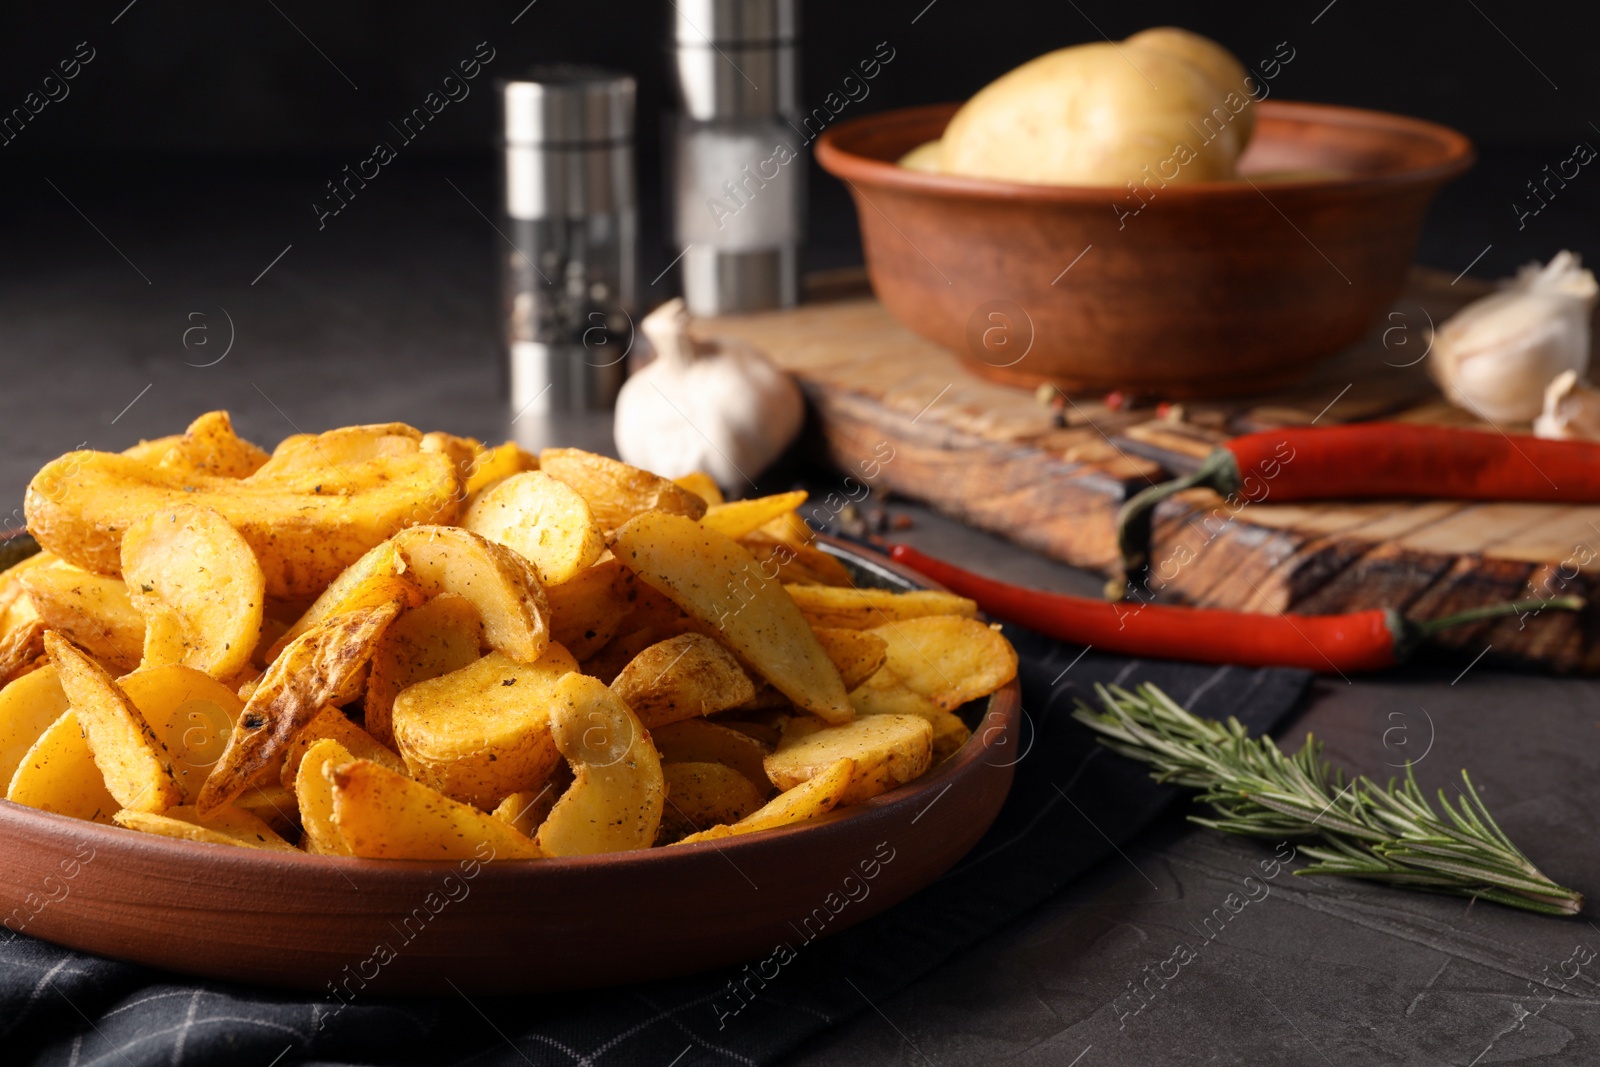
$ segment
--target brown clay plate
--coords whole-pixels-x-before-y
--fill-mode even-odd
[[[989,828],[1010,788],[1020,711],[1017,683],[966,709],[974,734],[964,748],[914,783],[812,823],[694,845],[581,858],[477,863],[371,861],[269,852],[187,842],[81,821],[0,801],[0,923],[72,948],[196,975],[324,991],[334,986],[409,993],[506,992],[595,987],[674,976],[764,956],[829,898],[870,880],[871,891],[827,925],[830,934],[887,909],[949,870]],[[893,563],[827,543],[863,585],[925,589],[930,583]]]

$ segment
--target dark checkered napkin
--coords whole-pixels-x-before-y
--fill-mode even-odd
[[[500,1067],[651,1064],[660,1067],[773,1063],[814,1035],[883,1001],[951,955],[1019,916],[1136,835],[1172,802],[1178,791],[1153,784],[1140,766],[1107,753],[1068,714],[1076,698],[1090,698],[1095,682],[1154,683],[1203,716],[1236,715],[1256,732],[1275,729],[1298,703],[1310,676],[1300,671],[1208,667],[1101,656],[1012,631],[1021,655],[1025,722],[1014,788],[994,827],[952,872],[887,913],[830,937],[826,926],[871,885],[844,892],[797,922],[795,939],[741,968],[601,992],[511,997],[447,997],[431,1000],[359,998],[345,1005],[305,994],[194,980],[67,950],[0,931],[0,1067],[33,1064],[43,1067],[287,1067],[308,1064]]]

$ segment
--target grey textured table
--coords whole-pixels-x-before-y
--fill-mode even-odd
[[[176,171],[137,186],[110,183],[87,169],[17,176],[7,254],[0,258],[0,499],[18,503],[29,475],[44,461],[75,446],[114,448],[179,429],[197,412],[227,407],[242,433],[268,444],[293,431],[392,419],[500,440],[514,427],[499,391],[492,256],[496,235],[468,202],[492,203],[483,171],[448,174],[418,166],[318,233],[303,205],[306,183],[240,170],[218,189],[217,176]],[[1281,877],[1136,1014],[1129,990],[1197,929],[1272,849],[1188,827],[1177,814],[1024,920],[802,1051],[795,1064],[973,1063],[1080,1064],[1583,1064],[1600,1060],[1600,959],[1554,995],[1530,983],[1600,949],[1600,929],[1586,919],[1558,920],[1367,885]],[[1425,786],[1445,785],[1466,765],[1504,828],[1555,879],[1600,892],[1600,840],[1591,811],[1599,800],[1600,690],[1593,682],[1491,673],[1461,661],[1353,682],[1319,681],[1290,738],[1314,730],[1341,764],[1373,775],[1415,757]],[[1098,582],[909,506],[916,525],[904,539],[989,574],[1042,587],[1092,594]]]

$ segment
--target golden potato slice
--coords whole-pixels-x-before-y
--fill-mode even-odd
[[[755,687],[732,655],[712,638],[698,633],[687,633],[647,647],[622,670],[610,687],[648,729],[685,719],[714,714],[753,698]]]
[[[745,834],[817,819],[829,813],[837,806],[854,781],[855,767],[850,759],[840,759],[801,784],[778,795],[754,812],[735,823],[717,826],[681,839],[677,844],[687,844]]]
[[[648,511],[657,510],[698,519],[707,511],[707,502],[696,494],[654,474],[601,455],[571,448],[547,448],[540,453],[540,469],[573,487],[589,504],[595,519],[605,531],[616,529],[635,516]]]
[[[635,576],[614,558],[605,558],[566,582],[546,590],[551,616],[551,636],[553,641],[564,646],[580,660],[591,657],[616,634],[632,609],[636,584]]]
[[[808,497],[804,489],[789,492],[713,505],[709,507],[700,520],[703,525],[735,540],[742,538],[803,504]]]
[[[333,779],[330,771],[355,761],[356,757],[335,739],[324,737],[314,742],[306,751],[299,764],[293,787],[294,796],[303,833],[302,844],[309,853],[326,855],[351,855],[350,851],[334,820]]]
[[[916,715],[928,721],[932,729],[933,763],[941,762],[960,748],[971,735],[971,730],[957,713],[940,708],[932,699],[907,689],[891,670],[882,669],[869,682],[852,691],[850,699],[859,716],[886,714]]]
[[[932,764],[932,727],[920,716],[880,714],[861,717],[844,725],[830,726],[818,720],[797,717],[786,724],[784,735],[776,750],[765,758],[764,766],[770,780],[781,789],[790,789],[846,758],[854,763],[853,779],[837,803],[847,806],[884,793],[923,774]]]
[[[720,763],[664,762],[661,767],[666,787],[666,801],[657,840],[672,841],[717,825],[734,823],[756,811],[762,806],[766,791],[732,768]]]
[[[296,848],[280,836],[265,822],[249,812],[233,806],[226,806],[211,814],[203,816],[193,807],[179,806],[159,814],[131,811],[119,811],[114,818],[116,824],[130,829],[193,842],[268,850],[296,852]]]
[[[536,845],[505,822],[475,808],[453,800],[421,784],[370,761],[358,760],[339,766],[324,765],[333,783],[333,820],[350,855],[368,858],[432,860],[453,859],[536,859],[544,855]]]
[[[0,782],[9,783],[22,759],[42,734],[68,710],[67,698],[59,682],[56,667],[48,664],[39,669],[12,681],[0,689]]]
[[[266,451],[236,435],[227,411],[213,411],[200,416],[154,460],[159,466],[188,474],[199,474],[231,478],[242,478],[253,474],[265,464],[269,457]]]
[[[740,544],[767,568],[767,573],[776,573],[778,580],[788,585],[817,585],[841,587],[854,587],[854,581],[849,572],[836,557],[815,547],[802,544],[791,544],[758,531],[740,539]]]
[[[501,445],[487,450],[478,456],[464,486],[470,502],[472,497],[501,480],[519,472],[538,469],[538,459],[524,451],[513,441],[508,441]]]
[[[31,568],[18,578],[45,628],[57,631],[113,671],[124,673],[138,666],[143,653],[145,630],[144,618],[134,606],[123,579],[102,576],[66,564]]]
[[[866,631],[843,628],[817,627],[814,631],[820,643],[841,674],[846,690],[851,691],[873,676],[887,660],[887,643],[877,635]]]
[[[148,812],[158,812],[183,803],[183,789],[175,777],[170,757],[137,708],[106,671],[72,646],[66,639],[52,632],[45,635],[46,648],[57,670],[61,687],[75,713],[108,789],[122,808]]]
[[[464,488],[483,454],[487,451],[481,442],[473,438],[459,436],[439,431],[423,433],[419,446],[422,451],[440,453],[451,459],[456,464]],[[467,491],[463,489],[463,499]]]
[[[6,799],[19,804],[80,819],[110,824],[121,807],[107,788],[105,778],[94,758],[75,713],[68,709],[38,737],[10,778]]]
[[[674,483],[702,498],[709,507],[725,503],[724,495],[714,479],[708,473],[701,471],[694,471],[683,476],[673,479]]]
[[[393,603],[328,617],[292,642],[271,665],[242,710],[221,757],[204,784],[195,804],[205,813],[234,801],[258,774],[284,756],[297,733],[324,707],[349,688],[352,679],[364,673],[376,642],[399,611],[399,604]]]
[[[687,518],[662,512],[648,512],[630,521],[614,535],[613,552],[643,581],[659,590],[695,619],[712,630],[737,655],[798,706],[832,722],[847,722],[853,716],[840,675],[784,587],[763,574],[758,564],[736,542]]]
[[[131,600],[146,620],[144,661],[150,665],[181,663],[219,678],[231,678],[248,667],[262,629],[266,579],[248,543],[222,516],[209,508],[181,506],[155,513],[130,525],[122,539],[121,566]]]
[[[896,621],[934,615],[953,615],[975,618],[978,612],[975,601],[939,591],[923,590],[901,593],[876,588],[839,588],[821,585],[797,584],[785,587],[811,626],[865,629]]]
[[[778,517],[764,525],[759,531],[767,536],[794,546],[809,545],[815,540],[816,534],[807,524],[802,516],[796,511]]]
[[[445,592],[403,613],[385,632],[374,652],[363,705],[365,730],[382,745],[393,746],[392,708],[397,695],[410,686],[466,667],[480,659],[483,625],[477,610],[466,598]]]
[[[32,620],[4,632],[0,639],[0,687],[42,667],[47,660],[44,653],[43,636],[46,631],[46,625],[40,620]]]
[[[508,822],[520,832],[531,838],[536,837],[539,828],[572,780],[571,772],[565,763],[560,763],[544,785],[535,790],[525,790],[508,795],[492,810],[494,816]]]
[[[396,753],[377,741],[336,707],[326,705],[296,735],[289,747],[279,777],[283,787],[293,789],[300,766],[308,750],[319,741],[327,739],[337,740],[354,758],[370,760],[402,774],[409,773],[405,764]]]
[[[551,716],[558,685],[578,664],[561,645],[551,644],[540,659],[530,664],[519,663],[502,653],[494,651],[470,665],[437,678],[415,684],[398,694],[393,706],[393,732],[401,756],[414,778],[450,797],[489,810],[508,794],[540,786],[561,759],[552,731]]]
[[[736,770],[756,787],[763,798],[773,790],[763,766],[769,750],[753,737],[728,726],[699,719],[693,719],[662,726],[651,731],[652,740],[663,761],[678,763],[718,763]]]
[[[943,710],[952,711],[967,702],[988,695],[1011,681],[1017,675],[1017,653],[997,629],[972,619],[955,616],[928,616],[880,625],[869,631],[883,638],[888,646],[886,666],[908,689],[927,697]]]
[[[664,787],[659,757],[645,729],[623,702],[598,680],[576,673],[565,676],[554,695],[551,710],[551,728],[557,747],[570,764],[575,778],[540,826],[537,839],[540,848],[551,856],[581,855],[648,848],[654,843],[662,818]]]
[[[408,565],[407,575],[427,597],[449,592],[465,597],[477,610],[483,622],[483,638],[488,645],[523,663],[537,662],[550,639],[550,609],[543,589],[531,565],[515,552],[464,529],[445,526],[415,526],[395,536],[394,545]]]
[[[393,543],[386,541],[370,550],[339,574],[285,632],[274,641],[264,657],[269,664],[287,645],[319,622],[331,616],[399,601],[408,609],[424,603],[424,594],[415,584],[402,576],[407,564]]]
[[[267,462],[255,473],[255,480],[269,480],[298,475],[327,473],[343,467],[361,466],[380,459],[411,457],[421,452],[422,433],[406,424],[392,423],[343,427],[317,434],[296,434],[282,440]]]
[[[540,470],[513,474],[483,492],[468,509],[461,523],[465,528],[513,550],[532,563],[542,584],[549,586],[564,583],[594,564],[605,548],[604,537],[586,501],[574,488]]]
[[[144,517],[183,504],[213,508],[235,527],[252,549],[265,575],[268,596],[289,600],[315,597],[344,569],[401,528],[418,523],[453,522],[458,512],[459,477],[452,463],[435,453],[382,457],[357,465],[275,478],[262,476],[266,468],[243,480],[180,474],[112,453],[73,452],[46,465],[30,483],[25,508],[30,530],[46,549],[83,568],[107,575],[120,575],[120,544],[126,528]]]
[[[193,804],[211,768],[219,761],[245,703],[227,686],[200,671],[181,665],[143,667],[118,679],[117,684],[130,699],[170,759],[172,770],[183,792],[183,804]]]

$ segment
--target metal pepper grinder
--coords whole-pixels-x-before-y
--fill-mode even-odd
[[[796,127],[798,87],[797,0],[672,0],[672,64],[680,112],[673,117],[673,235],[681,257],[683,294],[691,314],[708,315],[790,306],[798,302],[807,159]]]
[[[599,421],[584,415],[611,409],[626,373],[625,360],[633,341],[636,281],[637,203],[633,141],[635,82],[629,75],[594,67],[559,65],[533,68],[522,78],[502,82],[505,247],[501,260],[513,434],[525,448],[572,442]]]

